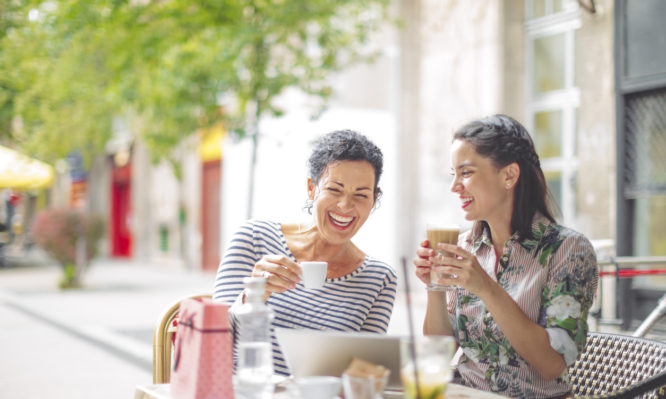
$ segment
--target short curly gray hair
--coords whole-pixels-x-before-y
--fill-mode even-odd
[[[371,141],[366,137],[356,131],[345,129],[333,131],[325,135],[318,141],[309,158],[308,162],[309,176],[315,184],[318,182],[323,172],[330,163],[336,161],[367,161],[373,167],[375,174],[375,181],[373,193],[376,201],[381,196],[381,190],[378,186],[381,175],[383,171],[383,155],[380,149]]]

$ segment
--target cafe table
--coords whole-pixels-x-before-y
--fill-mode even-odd
[[[489,392],[479,390],[461,385],[450,383],[447,388],[445,395],[446,399],[500,399],[506,397]],[[156,384],[152,385],[137,385],[134,399],[173,399],[170,393],[169,384]],[[285,389],[280,392],[276,392],[273,397],[275,399],[292,399],[299,396],[293,390],[289,389]],[[385,391],[383,394],[383,399],[404,399],[402,392],[393,392]]]

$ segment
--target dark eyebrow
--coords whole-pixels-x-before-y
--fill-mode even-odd
[[[371,191],[373,190],[369,187],[367,187],[363,186],[365,187],[360,187],[355,190],[358,191],[367,190]],[[331,181],[331,183],[335,184],[343,188],[344,188],[344,184],[340,183],[342,182],[335,181]]]
[[[455,168],[455,169],[460,169],[466,167],[473,167],[474,165],[473,163],[469,162],[464,162],[460,164]],[[452,167],[451,170],[455,170]]]

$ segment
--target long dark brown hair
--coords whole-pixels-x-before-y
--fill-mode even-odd
[[[514,119],[506,115],[498,114],[468,122],[454,133],[454,140],[463,140],[471,144],[477,153],[484,157],[489,158],[498,169],[515,162],[519,165],[520,173],[515,189],[511,228],[512,234],[517,232],[520,239],[533,237],[531,226],[534,215],[538,211],[551,221],[556,222],[551,209],[552,195],[548,188],[532,138],[524,126]],[[478,222],[487,225],[485,221]]]

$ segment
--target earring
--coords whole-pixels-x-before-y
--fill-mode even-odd
[[[510,189],[511,187],[511,183],[507,183],[506,185],[506,189]]]
[[[311,215],[312,213],[313,204],[313,200],[309,199],[306,199],[305,204],[303,208],[306,211]]]

